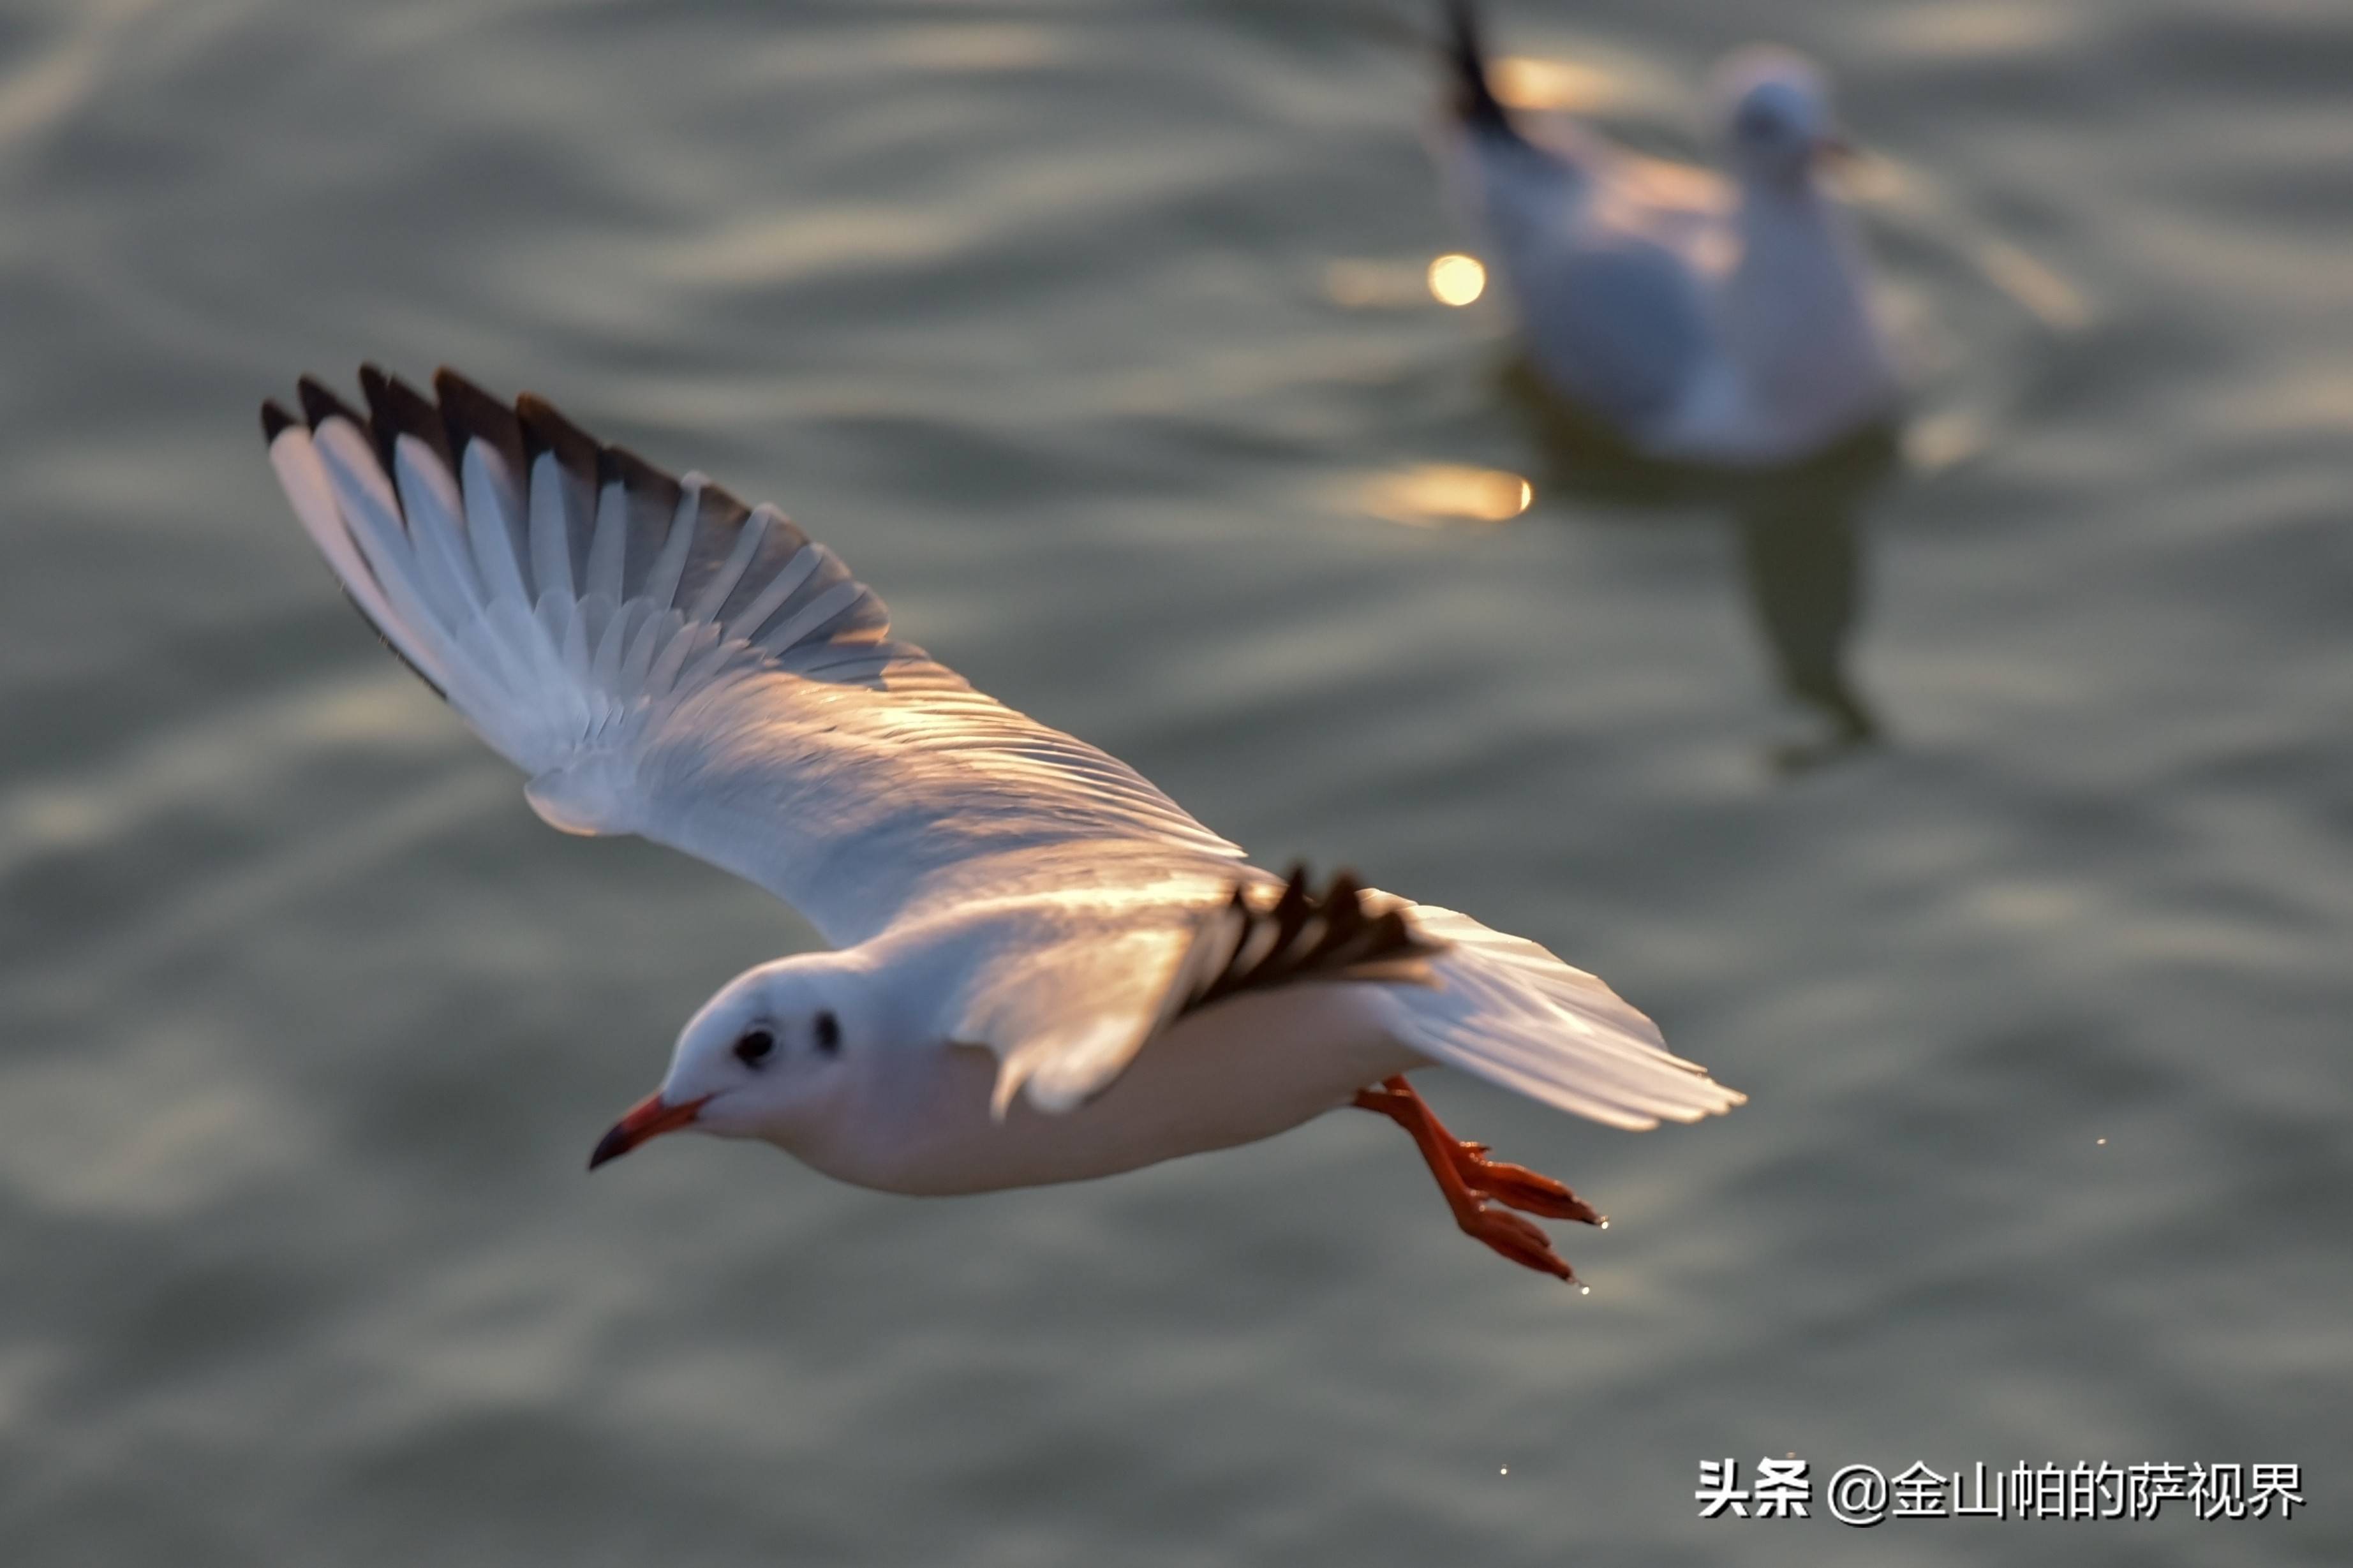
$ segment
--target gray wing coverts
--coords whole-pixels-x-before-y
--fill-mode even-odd
[[[1641,429],[1671,415],[1705,357],[1707,342],[1704,307],[1683,259],[1656,242],[1634,235],[1584,240],[1557,259],[1540,299],[1526,300],[1528,334],[1535,353],[1559,384],[1591,409],[1630,428]]]

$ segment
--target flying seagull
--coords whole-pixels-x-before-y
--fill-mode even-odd
[[[529,780],[525,798],[546,822],[573,834],[638,834],[738,873],[803,912],[836,949],[764,963],[727,984],[684,1026],[660,1088],[627,1112],[595,1148],[591,1169],[673,1130],[768,1141],[838,1180],[911,1194],[945,1194],[1092,1178],[1273,1135],[1342,1105],[1378,1111],[1411,1133],[1462,1230],[1525,1266],[1571,1279],[1543,1231],[1511,1210],[1601,1223],[1567,1188],[1451,1136],[1403,1076],[1432,1063],[1458,1067],[1562,1110],[1629,1130],[1724,1111],[1743,1099],[1663,1049],[1655,1026],[1601,983],[1525,940],[1335,877],[1322,886],[1261,870],[1127,766],[986,696],[892,632],[881,599],[773,506],[748,507],[698,472],[677,477],[590,435],[533,395],[506,404],[443,369],[430,396],[366,366],[364,413],[306,377],[296,414],[265,403],[261,420],[273,467],[301,523],[381,639]]]
[[[1531,363],[1555,390],[1651,456],[1738,467],[1798,461],[1896,414],[1901,379],[1873,304],[1865,254],[1851,214],[1824,184],[1822,166],[1845,153],[1821,72],[1788,49],[1757,47],[1726,58],[1712,82],[1712,116],[1725,174],[1650,159],[1565,121],[1523,121],[1493,92],[1473,0],[1447,0],[1445,173],[1461,205],[1485,232],[1489,258],[1515,309]]]

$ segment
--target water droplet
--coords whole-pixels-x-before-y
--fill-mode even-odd
[[[1589,1285],[1579,1285],[1580,1295],[1589,1296],[1591,1292]]]
[[[1499,1475],[1508,1476],[1509,1472],[1508,1466],[1499,1468]]]
[[[1602,1230],[1606,1230],[1609,1228],[1609,1222],[1606,1217],[1599,1221],[1598,1227]]]
[[[2095,1141],[2098,1145],[2105,1146],[2107,1142],[2107,1138],[2102,1137]]]

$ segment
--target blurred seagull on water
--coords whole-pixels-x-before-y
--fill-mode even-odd
[[[1798,460],[1894,416],[1902,389],[1873,303],[1862,247],[1852,216],[1826,186],[1822,165],[1843,153],[1820,72],[1789,51],[1758,47],[1735,55],[1717,69],[1710,101],[1726,176],[1646,157],[1556,118],[1523,122],[1493,90],[1472,0],[1448,0],[1450,95],[1443,157],[1447,177],[1488,237],[1489,258],[1516,308],[1531,362],[1555,390],[1654,457],[1754,468]]]
[[[908,1194],[955,1194],[1091,1178],[1271,1136],[1340,1106],[1377,1111],[1410,1133],[1462,1230],[1526,1268],[1572,1278],[1542,1230],[1512,1211],[1602,1223],[1568,1188],[1451,1136],[1402,1075],[1450,1064],[1561,1110],[1630,1130],[1727,1110],[1743,1098],[1664,1050],[1656,1026],[1603,984],[1524,939],[1335,877],[1323,888],[1260,869],[1127,766],[995,700],[893,634],[881,600],[772,506],[747,507],[698,473],[677,477],[592,437],[533,395],[505,404],[445,370],[427,395],[369,367],[364,413],[305,378],[297,416],[272,402],[261,413],[271,461],[298,517],[366,620],[485,740],[529,775],[525,798],[548,823],[575,834],[639,834],[742,875],[801,910],[839,950],[778,958],[728,982],[683,1027],[663,1082],[596,1144],[592,1168],[673,1130],[769,1141],[838,1180]]]

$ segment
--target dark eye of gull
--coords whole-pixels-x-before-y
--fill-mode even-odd
[[[775,1037],[767,1029],[752,1029],[740,1036],[733,1047],[734,1056],[747,1067],[756,1068],[762,1065],[774,1048]]]
[[[821,1010],[817,1014],[814,1021],[816,1044],[821,1052],[828,1056],[836,1054],[839,1048],[841,1037],[841,1027],[836,1016],[831,1010]]]

